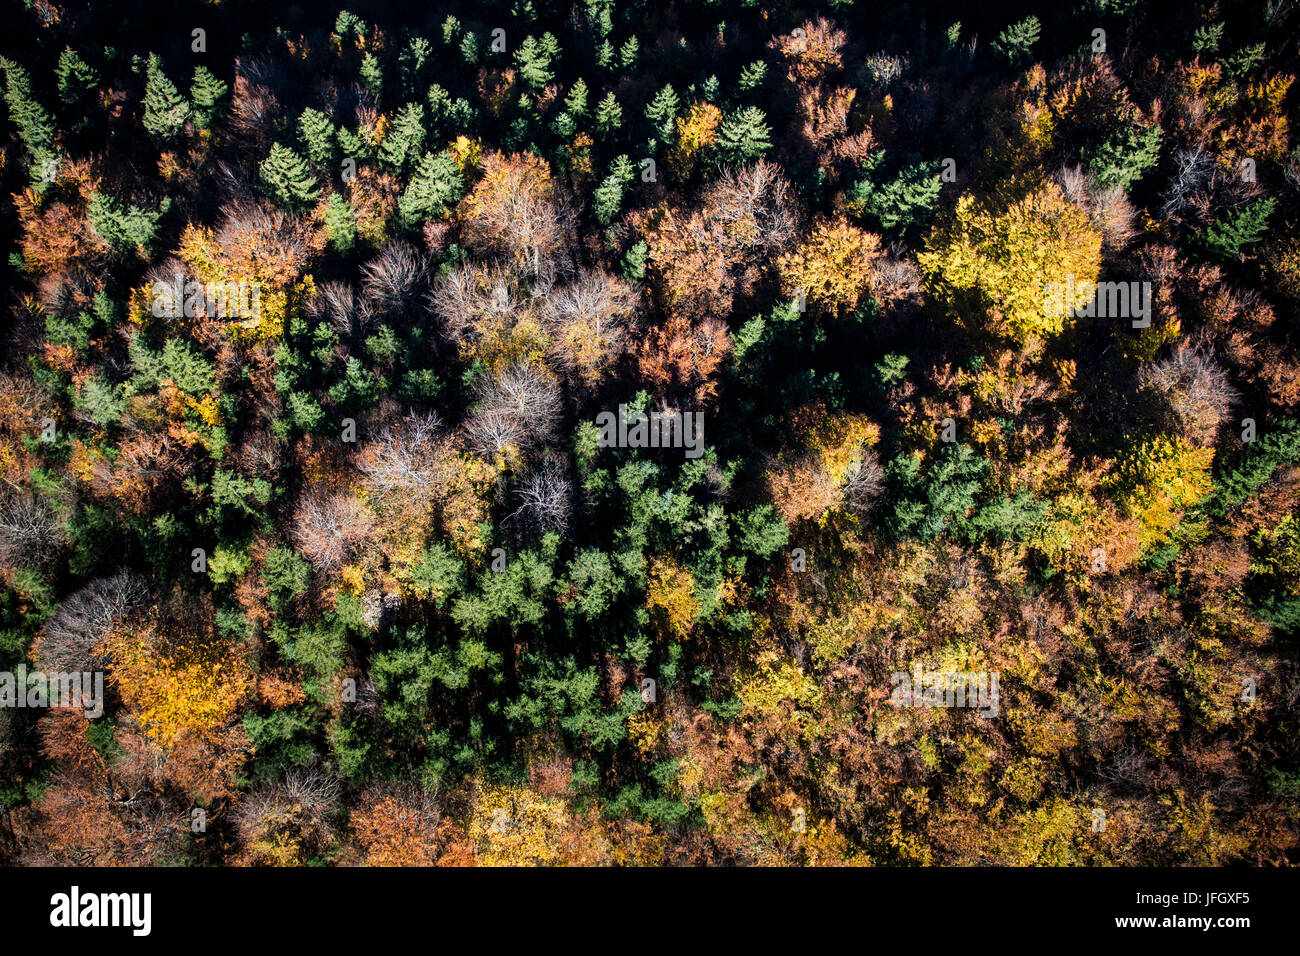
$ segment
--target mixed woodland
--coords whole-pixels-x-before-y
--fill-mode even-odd
[[[1300,860],[1300,144],[1293,140],[1300,9],[1292,0],[1072,0],[1057,4],[839,0],[484,0],[413,5],[23,0],[7,3],[0,59],[0,671],[103,673],[104,709],[0,707],[0,862],[33,865],[1292,865]],[[893,705],[891,675],[915,670],[999,675],[999,711]],[[704,449],[608,447],[595,420],[617,409],[701,414]],[[1043,307],[1045,285],[1148,289],[1146,318],[1112,314],[1083,294],[1059,315]],[[256,290],[252,319],[193,284]]]

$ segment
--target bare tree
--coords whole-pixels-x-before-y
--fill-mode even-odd
[[[341,493],[309,494],[300,499],[291,532],[291,537],[295,545],[318,570],[336,571],[363,547],[373,530],[373,517],[361,502],[349,494]]]
[[[886,304],[898,303],[918,294],[921,286],[919,273],[914,260],[908,257],[905,248],[898,246],[891,246],[889,254],[876,260],[874,296]]]
[[[283,111],[275,91],[283,82],[283,70],[266,57],[241,57],[236,60],[234,85],[232,90],[231,123],[234,130],[258,154],[264,153],[269,143],[269,137]]]
[[[95,649],[111,629],[133,611],[143,605],[148,595],[145,581],[134,573],[124,570],[114,575],[94,580],[64,600],[56,613],[46,624],[35,640],[34,649],[38,661],[45,671],[75,671],[92,669],[104,663]]]
[[[778,166],[763,160],[737,172],[724,170],[717,184],[708,191],[704,201],[717,219],[724,224],[752,224],[755,228],[752,234],[741,233],[736,237],[765,250],[774,250],[786,247],[797,238],[800,222],[790,185]]]
[[[350,336],[367,330],[371,323],[372,316],[368,299],[357,295],[357,290],[351,283],[336,281],[324,282],[305,305],[305,312],[309,317],[325,322],[341,336]]]
[[[3,489],[0,499],[0,571],[11,572],[22,568],[43,569],[51,566],[63,543],[59,519],[52,509],[41,499],[22,489],[11,487]]]
[[[408,243],[398,241],[387,243],[377,256],[362,267],[362,286],[367,306],[380,315],[404,312],[413,308],[426,290],[428,263],[427,258]]]
[[[627,349],[629,335],[634,327],[638,301],[636,293],[623,281],[602,270],[583,270],[572,283],[551,292],[543,307],[543,319],[556,335],[555,357],[564,365],[573,370],[578,381],[586,385],[596,384]]]
[[[482,457],[492,459],[511,446],[520,448],[527,444],[525,423],[516,416],[501,408],[486,408],[471,415],[464,427],[471,448]]]
[[[540,446],[552,440],[560,420],[562,407],[560,392],[553,380],[537,365],[514,364],[479,388],[480,402],[464,427],[474,450],[486,457],[494,457],[511,444],[521,449]]]
[[[1174,155],[1175,169],[1162,197],[1161,214],[1173,221],[1192,225],[1207,222],[1217,217],[1223,210],[1250,200],[1261,193],[1261,187],[1256,183],[1247,181],[1230,169],[1224,169],[1202,145],[1178,150]]]
[[[470,247],[489,252],[513,269],[534,277],[540,276],[566,252],[574,218],[573,212],[556,186],[548,165],[530,154],[507,155],[490,153],[483,157],[481,177],[464,204],[463,236]]]
[[[1111,250],[1123,249],[1136,232],[1135,222],[1136,212],[1123,188],[1119,186],[1106,187],[1097,182],[1095,178],[1084,171],[1080,165],[1059,167],[1053,178],[1060,187],[1064,198],[1087,214],[1095,227],[1101,230],[1106,247]]]
[[[846,474],[843,494],[846,504],[852,509],[863,511],[869,508],[883,489],[884,473],[874,448],[863,446],[858,457],[850,466]]]
[[[1092,195],[1089,213],[1094,225],[1102,232],[1104,245],[1112,250],[1118,250],[1127,245],[1137,231],[1135,223],[1136,211],[1122,186],[1116,185],[1101,189]]]
[[[271,432],[265,429],[250,432],[237,450],[239,469],[255,477],[272,478],[279,472],[283,458],[282,447]]]
[[[552,456],[522,481],[516,491],[521,504],[508,518],[520,527],[545,533],[553,531],[563,533],[569,529],[572,513],[572,482],[560,461]]]
[[[521,299],[517,285],[506,271],[465,264],[439,281],[427,297],[427,304],[440,321],[448,339],[462,344],[477,341],[488,329],[512,326],[528,307]]]
[[[1169,356],[1143,368],[1138,375],[1141,387],[1159,399],[1161,417],[1184,437],[1201,445],[1212,443],[1220,424],[1227,416],[1238,395],[1225,372],[1208,355],[1182,341]]]
[[[1061,166],[1053,177],[1060,187],[1064,198],[1074,205],[1086,208],[1089,198],[1088,177],[1080,165],[1071,166]]]
[[[443,423],[435,412],[421,414],[411,413],[395,425],[387,426],[376,441],[362,449],[359,466],[369,485],[381,498],[393,495],[424,495],[434,493],[441,481],[440,457],[437,446]]]
[[[283,828],[291,828],[289,835],[300,852],[309,852],[329,841],[334,833],[329,818],[337,807],[341,792],[338,780],[317,765],[306,768],[290,770],[281,781],[262,785],[248,794],[234,809],[232,816],[236,832],[243,843],[257,859],[262,849],[256,846]]]

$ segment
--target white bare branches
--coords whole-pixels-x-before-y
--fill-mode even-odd
[[[394,426],[386,427],[377,440],[364,448],[361,453],[359,466],[371,489],[381,498],[397,495],[425,495],[435,493],[442,480],[439,464],[438,440],[443,428],[440,417],[434,411],[422,414],[411,413]]]
[[[562,534],[568,530],[572,515],[572,482],[561,463],[553,458],[548,458],[544,464],[525,478],[520,484],[516,492],[520,501],[519,507],[510,515],[508,520],[528,529],[544,533],[554,531]]]
[[[789,183],[775,164],[760,161],[739,171],[724,170],[718,182],[706,194],[705,203],[714,219],[734,241],[771,250],[784,248],[797,238],[800,224]],[[746,227],[738,231],[726,227],[732,224],[741,224]]]
[[[319,571],[337,571],[348,560],[360,551],[368,541],[374,527],[374,518],[363,504],[351,495],[341,492],[321,494],[307,494],[299,501],[290,535],[296,547]]]
[[[41,569],[50,567],[62,545],[61,523],[53,510],[41,499],[25,491],[5,489],[0,500],[0,571],[11,572],[22,568]]]
[[[369,324],[371,313],[367,307],[367,300],[357,295],[357,291],[353,285],[347,282],[331,281],[322,284],[304,306],[307,316],[327,323],[333,330],[342,336],[348,336],[358,331],[363,331]]]
[[[439,319],[448,338],[462,344],[479,340],[487,329],[511,326],[526,307],[521,300],[515,283],[507,272],[466,264],[440,280],[427,297],[429,307]]]
[[[112,576],[96,579],[68,597],[36,638],[34,649],[39,664],[45,671],[75,671],[92,669],[103,662],[94,649],[111,629],[134,610],[142,606],[148,595],[145,580],[125,569]]]
[[[1204,146],[1198,145],[1190,149],[1179,149],[1175,154],[1175,172],[1163,193],[1161,211],[1163,216],[1181,223],[1207,222],[1224,209],[1235,206],[1259,195],[1261,188],[1258,183],[1246,181],[1233,170],[1220,166]]]
[[[362,285],[367,306],[382,315],[409,311],[415,306],[424,292],[427,281],[428,260],[412,246],[404,242],[389,242],[376,256],[362,267]]]
[[[846,505],[855,510],[864,511],[870,507],[883,488],[884,472],[874,448],[864,446],[859,455],[848,469],[842,491]]]
[[[614,364],[628,349],[628,339],[635,326],[638,303],[637,294],[623,281],[601,270],[584,270],[569,284],[551,291],[542,310],[543,320],[556,339],[552,354],[556,361],[573,372],[573,378],[580,384],[594,386],[609,372]]]
[[[1129,200],[1126,191],[1120,186],[1104,187],[1078,165],[1061,167],[1054,176],[1066,200],[1088,214],[1094,226],[1101,231],[1105,246],[1110,250],[1122,250],[1136,233],[1136,211]]]
[[[494,458],[512,445],[521,450],[542,445],[553,439],[561,417],[562,405],[559,389],[540,367],[532,365],[515,364],[506,369],[480,388],[480,401],[476,410],[466,423],[465,430],[473,449],[483,457]]]
[[[281,782],[264,785],[248,794],[235,808],[233,816],[236,832],[245,845],[257,843],[278,827],[292,826],[298,834],[309,839],[327,836],[333,831],[328,819],[337,806],[341,791],[338,780],[316,765],[307,768],[290,770]]]
[[[626,283],[602,270],[583,270],[573,282],[555,291],[548,297],[544,310],[544,316],[548,322],[561,327],[578,325],[598,336],[608,336],[621,333],[637,306],[637,296]]]
[[[1138,376],[1142,388],[1158,398],[1162,417],[1184,437],[1199,444],[1212,444],[1221,422],[1225,419],[1238,396],[1226,373],[1207,355],[1183,341],[1168,357],[1143,368]]]

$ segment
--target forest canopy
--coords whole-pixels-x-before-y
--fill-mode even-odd
[[[1293,865],[1300,861],[1300,232],[1300,145],[1293,140],[1300,11],[1293,3],[1094,0],[1038,4],[591,0],[362,5],[25,0],[0,40],[0,224],[5,282],[0,421],[0,862],[36,865]],[[99,698],[57,702],[57,680],[32,697],[33,675],[98,675]]]

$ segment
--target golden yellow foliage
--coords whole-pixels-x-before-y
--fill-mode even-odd
[[[663,621],[669,634],[677,640],[682,640],[689,636],[699,611],[699,603],[694,594],[694,581],[689,571],[666,556],[651,560],[647,589],[646,606]]]
[[[183,736],[192,735],[211,739],[234,718],[250,690],[251,676],[242,648],[222,636],[185,643],[164,639],[154,626],[135,632],[119,629],[110,633],[105,646],[110,659],[109,672],[127,708],[134,713],[148,736],[162,747],[171,747]]]
[[[804,294],[809,304],[835,315],[851,312],[873,291],[875,283],[875,262],[882,252],[878,236],[839,219],[819,223],[810,237],[793,252],[780,260],[783,290],[789,295]]]
[[[1048,184],[998,209],[979,203],[972,194],[962,196],[950,221],[936,226],[918,259],[926,275],[926,291],[947,308],[949,314],[963,322],[984,319],[993,329],[1023,342],[1060,333],[1074,310],[1085,305],[1100,270],[1101,236],[1082,211],[1065,201],[1057,185]],[[1047,307],[1050,285],[1075,289],[1073,302],[1065,302],[1060,315]]]
[[[701,151],[712,145],[716,139],[722,118],[721,109],[708,102],[695,102],[685,116],[676,118],[677,140],[669,155],[670,163],[678,177],[685,180],[691,175]]]

